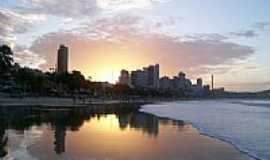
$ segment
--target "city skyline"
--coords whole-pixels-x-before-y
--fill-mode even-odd
[[[269,44],[270,24],[270,16],[267,12],[270,2],[266,0],[251,1],[253,0],[223,1],[207,0],[202,3],[193,0],[189,1],[165,0],[119,0],[115,1],[109,0],[101,0],[79,1],[73,0],[68,3],[62,0],[57,1],[47,0],[1,0],[0,5],[0,44],[6,43],[13,48],[15,55],[15,61],[23,65],[44,70],[54,67],[57,61],[57,50],[60,43],[69,46],[69,70],[80,70],[86,77],[91,76],[93,80],[102,81],[116,82],[122,68],[131,71],[152,64],[158,63],[162,66],[160,70],[160,77],[167,75],[172,77],[182,70],[195,82],[197,77],[203,78],[205,84],[211,84],[211,74],[214,74],[217,87],[224,87],[228,90],[239,91],[258,91],[270,88]]]

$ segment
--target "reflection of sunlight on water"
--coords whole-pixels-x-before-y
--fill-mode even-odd
[[[50,112],[43,115],[44,119],[34,119],[30,125],[28,121],[22,121],[26,123],[18,126],[19,121],[10,126],[6,133],[9,139],[8,146],[8,156],[3,160],[50,160],[61,159],[65,160],[70,159],[80,159],[84,160],[93,159],[117,159],[121,160],[132,159],[151,159],[155,160],[172,159],[177,157],[186,155],[185,160],[192,160],[197,159],[202,156],[201,151],[207,156],[213,150],[212,154],[220,155],[214,149],[220,146],[216,143],[211,144],[203,137],[199,136],[195,129],[191,126],[185,126],[182,121],[173,121],[165,119],[160,119],[151,115],[138,112],[126,112],[102,114],[92,114],[84,110],[73,110],[69,112]],[[189,155],[195,156],[195,159],[190,159]],[[36,124],[43,124],[40,126],[31,126]]]
[[[98,130],[99,129],[105,132],[111,132],[119,128],[119,122],[117,117],[115,116],[117,115],[106,115],[104,116],[98,117],[91,119],[90,123],[93,125],[98,126]]]
[[[21,134],[18,134],[18,132],[13,130],[8,130],[7,133],[9,139],[8,148],[9,148],[8,155],[3,159],[6,160],[36,160],[36,158],[32,157],[28,152],[28,148],[32,145],[37,144],[37,140],[38,141],[42,138],[43,134],[43,131],[37,127],[35,125],[28,130],[23,131]]]

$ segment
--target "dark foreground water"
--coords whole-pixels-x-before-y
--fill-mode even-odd
[[[181,121],[174,121],[166,119],[162,119],[155,116],[137,111],[136,106],[132,105],[125,106],[119,105],[111,105],[107,106],[99,106],[88,108],[74,109],[65,108],[56,110],[49,108],[27,107],[0,107],[0,159],[21,160],[48,160],[61,159],[84,160],[146,160],[218,160],[243,160],[249,158],[231,147],[231,146],[225,143],[205,136],[201,136],[192,126]]]

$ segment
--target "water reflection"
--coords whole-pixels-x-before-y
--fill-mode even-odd
[[[212,159],[227,160],[245,160],[249,158],[244,156],[227,144],[222,144],[218,141],[212,139],[198,134],[197,130],[181,121],[175,121],[156,117],[152,115],[138,112],[138,104],[128,105],[121,105],[116,105],[92,106],[89,108],[61,108],[61,109],[38,107],[0,107],[0,159],[39,160],[69,159],[94,160],[108,159],[121,160],[133,160],[137,159],[158,160],[162,160],[167,159],[172,160],[176,159],[185,160],[208,160]]]
[[[0,158],[6,156],[7,154],[7,145],[8,139],[5,135],[5,125],[1,119],[0,120]]]
[[[53,131],[53,143],[48,145],[53,145],[53,148],[56,155],[60,155],[66,152],[66,146],[67,132],[75,133],[79,133],[82,126],[87,126],[85,124],[91,123],[101,127],[103,125],[108,128],[109,123],[112,127],[117,130],[114,134],[126,132],[126,130],[134,130],[134,132],[139,132],[143,134],[146,134],[151,137],[156,138],[159,133],[159,127],[160,123],[165,124],[172,123],[180,128],[184,127],[184,123],[180,121],[175,122],[164,119],[160,119],[152,115],[138,112],[137,110],[138,106],[134,104],[135,105],[115,105],[95,106],[88,108],[66,108],[58,109],[34,107],[0,107],[0,114],[1,119],[0,130],[0,158],[7,156],[8,141],[12,141],[14,137],[25,134],[25,131],[31,131],[35,128],[40,128],[45,134],[49,130]],[[40,145],[32,150],[34,155],[36,151],[42,144],[35,144],[42,142],[37,142],[32,145]],[[10,132],[15,132],[16,136],[12,136],[8,139]],[[34,137],[29,136],[27,141],[31,141]],[[98,134],[106,133],[105,128]],[[15,148],[19,146],[19,144],[14,144],[11,142]],[[94,130],[93,126],[88,126],[90,130]],[[76,140],[77,142],[86,137],[82,137]],[[48,141],[43,143],[50,143]],[[116,124],[112,126],[112,123]],[[105,135],[108,137],[111,135]],[[46,137],[42,138],[46,140]],[[105,142],[109,144],[111,142]]]

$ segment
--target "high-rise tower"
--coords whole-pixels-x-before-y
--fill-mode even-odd
[[[212,73],[211,78],[211,85],[212,83],[211,88],[213,92],[214,90],[214,75]]]
[[[126,70],[121,70],[120,76],[119,79],[119,84],[126,85],[130,86],[130,76],[128,71]]]
[[[69,51],[68,47],[64,46],[65,45],[60,45],[59,49],[58,50],[57,65],[57,72],[59,73],[63,73],[68,72],[68,51]]]
[[[159,64],[155,64],[157,65],[151,65],[147,67],[144,68],[144,69],[147,73],[148,77],[147,78],[148,84],[147,82],[148,87],[157,89],[159,86]]]

